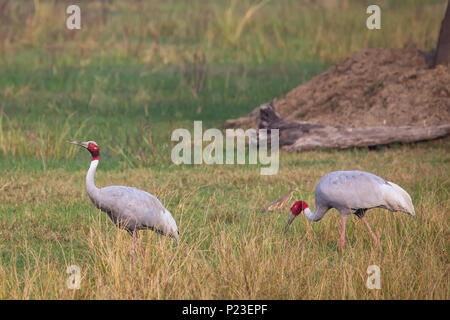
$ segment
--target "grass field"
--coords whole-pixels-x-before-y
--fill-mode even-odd
[[[359,1],[266,1],[256,6],[254,1],[191,1],[189,6],[180,1],[81,1],[82,31],[68,31],[65,27],[65,1],[0,2],[0,299],[221,299],[449,299],[449,239],[450,143],[449,139],[409,145],[394,145],[374,151],[359,149],[340,151],[321,151],[293,154],[281,153],[279,174],[261,177],[258,167],[249,165],[223,166],[177,166],[170,161],[172,131],[176,128],[191,128],[194,120],[204,120],[203,127],[220,127],[226,119],[246,114],[256,106],[285,93],[356,50],[367,47],[401,47],[411,42],[426,51],[435,46],[445,1],[377,1],[382,8],[382,30],[369,32],[365,27],[365,6]],[[334,209],[320,222],[312,224],[304,217],[296,219],[287,235],[282,232],[288,217],[288,208],[262,216],[261,208],[295,186],[300,190],[294,196],[313,205],[315,184],[325,172],[349,169],[370,171],[404,187],[411,194],[418,218],[374,208],[367,216],[382,245],[377,252],[364,225],[354,216],[348,224],[346,249],[341,253],[338,248],[340,218]],[[147,254],[132,264],[130,258],[131,237],[115,228],[105,214],[94,208],[85,192],[84,177],[90,163],[87,152],[64,142],[68,139],[95,140],[101,147],[101,159],[96,178],[97,186],[118,184],[139,187],[157,196],[173,214],[182,236],[179,244],[151,232],[143,232]],[[82,275],[81,290],[69,290],[66,286],[68,265],[79,265]],[[366,289],[367,267],[374,264],[381,267],[381,290]]]

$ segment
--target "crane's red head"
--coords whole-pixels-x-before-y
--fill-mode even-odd
[[[97,160],[99,160],[99,147],[97,143],[93,141],[82,142],[78,141],[67,141],[67,142],[81,146],[85,148],[90,152],[92,157],[92,161]]]
[[[301,213],[301,212],[307,208],[308,208],[308,204],[306,202],[302,201],[295,201],[291,208],[292,215],[296,216]]]
[[[91,153],[92,157],[92,161],[95,160],[99,160],[99,147],[95,142],[91,141],[88,142],[88,146],[87,148],[90,153]]]
[[[306,202],[302,201],[295,201],[291,208],[291,213],[287,224],[285,228],[285,232],[287,232],[289,228],[289,227],[295,218],[304,210],[308,208],[308,204]]]

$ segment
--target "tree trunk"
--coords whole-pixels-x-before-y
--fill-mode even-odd
[[[434,60],[433,67],[437,66],[439,64],[450,65],[450,0],[448,0],[446,12],[444,18],[442,22],[439,36],[436,51]]]
[[[355,147],[369,147],[397,142],[409,143],[434,139],[450,135],[450,124],[424,127],[418,126],[384,127],[373,127],[351,128],[326,126],[314,123],[297,121],[287,121],[280,117],[275,111],[272,102],[260,107],[261,116],[260,129],[279,129],[280,137],[279,144],[283,150],[290,151],[301,151],[312,150],[318,148],[324,148],[339,149]]]

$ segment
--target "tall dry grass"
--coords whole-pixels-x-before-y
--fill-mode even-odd
[[[11,181],[2,191],[1,245],[3,253],[0,257],[0,299],[250,299],[449,299],[448,226],[449,199],[448,160],[448,140],[409,147],[405,146],[379,151],[310,152],[296,155],[282,154],[283,167],[277,176],[261,177],[255,168],[210,167],[206,166],[195,169],[176,169],[161,173],[148,169],[137,169],[120,172],[104,172],[100,166],[97,178],[97,185],[121,184],[139,187],[157,195],[173,214],[178,224],[181,235],[179,244],[149,231],[141,233],[147,255],[131,258],[131,238],[124,232],[116,229],[103,213],[93,208],[84,192],[84,170],[73,173],[55,169],[50,173],[11,173],[9,177],[0,179],[0,185]],[[392,213],[379,209],[368,211],[368,218],[381,243],[381,250],[376,249],[364,225],[355,217],[348,220],[347,245],[342,253],[338,248],[340,221],[337,211],[332,210],[318,223],[311,223],[303,216],[296,219],[287,235],[282,232],[288,217],[288,208],[265,215],[259,213],[262,207],[294,185],[300,188],[295,197],[314,204],[314,187],[322,174],[337,169],[358,169],[370,171],[397,183],[410,192],[417,214],[416,220],[402,213]],[[375,264],[381,267],[381,290],[366,289],[367,267]],[[79,265],[82,277],[80,290],[68,290],[66,284],[69,275],[65,273],[68,265]]]

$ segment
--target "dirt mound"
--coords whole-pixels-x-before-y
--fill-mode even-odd
[[[320,123],[326,125],[352,127],[381,126],[398,126],[411,125],[426,126],[450,123],[450,67],[441,65],[433,69],[429,69],[424,57],[418,50],[412,47],[400,49],[368,49],[356,52],[354,55],[287,93],[285,98],[275,102],[275,109],[277,113],[287,120],[297,120]],[[249,116],[227,121],[224,127],[238,127],[257,126],[259,122],[259,106]]]

